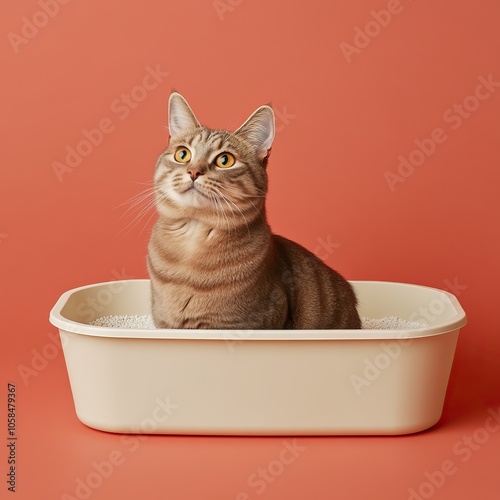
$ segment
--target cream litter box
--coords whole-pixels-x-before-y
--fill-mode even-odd
[[[412,433],[429,428],[440,419],[459,331],[466,323],[466,316],[457,299],[450,293],[424,286],[387,282],[351,281],[358,295],[360,316],[367,318],[399,318],[407,322],[407,329],[322,330],[180,330],[94,326],[90,323],[103,316],[149,316],[150,312],[150,281],[145,279],[117,281],[90,285],[71,290],[62,295],[50,313],[50,322],[59,329],[77,416],[84,424],[99,430],[123,433],[230,435],[388,435]]]

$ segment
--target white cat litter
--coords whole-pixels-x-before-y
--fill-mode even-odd
[[[155,329],[151,315],[109,315],[98,318],[90,323],[92,326],[131,329]],[[362,318],[362,329],[368,329],[383,330],[387,329],[396,330],[404,330],[422,328],[428,326],[422,323],[408,321],[403,319],[391,316],[392,317],[372,318]]]
[[[155,327],[151,315],[109,315],[100,317],[91,322],[90,325],[102,327],[120,328],[129,329],[154,329]]]
[[[423,323],[409,321],[393,316],[388,317],[376,318],[362,318],[362,329],[367,329],[386,330],[384,329],[403,330],[425,328],[427,325]]]

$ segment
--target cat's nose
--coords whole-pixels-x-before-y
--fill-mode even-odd
[[[199,167],[189,167],[187,171],[193,181],[194,181],[200,176],[205,174],[204,169],[203,169]]]

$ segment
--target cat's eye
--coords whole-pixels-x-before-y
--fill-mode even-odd
[[[174,159],[178,162],[182,163],[186,163],[190,161],[191,158],[191,154],[190,150],[185,147],[179,147],[176,151],[174,155]]]
[[[232,167],[235,163],[235,157],[230,153],[225,152],[220,154],[216,157],[215,162],[216,166],[220,168],[228,168]]]

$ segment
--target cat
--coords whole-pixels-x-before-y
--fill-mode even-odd
[[[267,166],[275,133],[274,113],[270,106],[261,106],[234,132],[208,129],[200,124],[186,100],[178,92],[172,92],[169,99],[168,112],[169,144],[157,161],[154,175],[155,199],[158,218],[153,228],[148,248],[147,267],[151,279],[152,315],[157,328],[228,329],[358,329],[362,326],[357,310],[357,299],[351,286],[340,274],[328,267],[317,257],[299,244],[272,233],[266,218],[265,199],[268,186]]]

